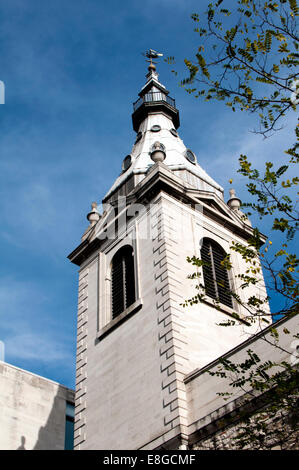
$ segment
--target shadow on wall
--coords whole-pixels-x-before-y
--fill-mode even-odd
[[[21,445],[16,449],[19,450],[26,450],[25,445],[26,440],[25,436],[22,436],[21,439]]]
[[[39,429],[38,438],[33,450],[64,450],[65,442],[66,409],[65,389],[59,386],[56,395],[54,399],[52,408],[47,420],[46,424]]]
[[[54,400],[45,425],[40,427],[38,434],[37,440],[33,448],[29,447],[26,448],[26,436],[22,435],[20,439],[22,444],[16,450],[27,450],[31,449],[36,450],[65,450],[66,434],[66,419],[67,397],[65,388],[59,386],[56,393]],[[27,427],[30,420],[33,427],[38,419],[38,416],[27,417],[26,425]]]

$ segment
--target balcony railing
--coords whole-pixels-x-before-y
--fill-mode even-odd
[[[154,102],[163,101],[169,104],[173,107],[175,107],[175,100],[172,98],[161,92],[151,92],[147,93],[138,99],[133,105],[134,112],[135,111],[145,102]]]

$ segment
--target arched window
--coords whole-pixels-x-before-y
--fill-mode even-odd
[[[225,251],[215,242],[209,239],[204,238],[201,250],[201,258],[204,263],[203,266],[203,275],[206,295],[231,308],[233,307],[231,294],[229,293],[230,289],[230,284],[227,270],[221,263],[224,259],[226,255]]]
[[[134,259],[133,250],[131,246],[126,245],[119,250],[114,256],[112,260],[112,318],[116,318],[120,314],[127,308],[135,302],[135,287],[134,264]]]

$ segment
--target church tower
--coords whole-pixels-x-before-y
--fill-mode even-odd
[[[133,107],[132,121],[136,136],[131,153],[123,160],[121,173],[102,200],[102,209],[94,202],[87,217],[90,224],[82,237],[81,244],[68,256],[71,261],[80,267],[79,274],[76,380],[75,449],[184,449],[188,448],[189,422],[187,393],[184,378],[193,371],[208,364],[255,333],[254,328],[241,320],[234,328],[222,328],[216,324],[226,321],[236,310],[242,318],[243,313],[222,285],[244,295],[236,279],[237,274],[245,271],[242,259],[237,253],[231,253],[232,270],[227,271],[220,266],[233,241],[243,243],[253,234],[250,223],[245,221],[240,210],[240,202],[232,190],[230,200],[225,204],[223,190],[201,167],[194,153],[185,146],[178,132],[180,121],[175,101],[159,80],[155,66],[151,61],[144,85]],[[206,287],[206,295],[204,301],[192,306],[184,306],[184,301],[196,295],[195,281],[187,279],[193,268],[185,259],[195,255],[207,262],[200,276]],[[264,287],[262,279],[259,288],[263,294]]]

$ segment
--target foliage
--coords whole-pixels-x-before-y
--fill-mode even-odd
[[[289,112],[295,111],[299,96],[294,93],[294,84],[299,86],[297,68],[299,64],[297,22],[299,11],[296,0],[280,0],[276,2],[261,0],[237,0],[235,9],[229,10],[225,8],[223,0],[218,0],[215,4],[210,3],[202,24],[199,14],[193,14],[190,18],[197,24],[195,30],[202,42],[193,61],[186,59],[185,63],[189,72],[189,77],[181,82],[188,92],[209,101],[214,99],[222,101],[234,111],[239,110],[258,114],[261,134],[268,136],[275,128],[279,120]],[[278,250],[270,260],[268,254],[271,244],[261,249],[262,242],[258,244],[254,256],[248,258],[248,248],[235,245],[231,249],[240,253],[249,265],[242,277],[242,289],[258,282],[256,276],[260,271],[260,261],[272,280],[267,290],[278,292],[285,298],[285,305],[280,312],[272,314],[292,312],[298,309],[298,257],[287,249],[289,242],[294,239],[299,220],[294,193],[299,183],[299,176],[287,177],[288,174],[296,175],[296,166],[299,160],[298,148],[299,136],[299,126],[295,130],[297,142],[285,152],[288,157],[275,169],[272,162],[265,162],[264,173],[254,168],[246,155],[240,155],[238,172],[248,180],[247,189],[253,200],[242,205],[247,211],[247,217],[255,213],[260,219],[271,218],[272,230],[280,232],[284,237]],[[256,300],[252,299],[251,305],[246,305],[250,319],[253,313],[262,314],[262,305]],[[199,286],[201,291],[192,299],[188,300],[194,303],[203,299],[203,286]],[[255,313],[252,309],[253,305],[259,308]]]
[[[182,81],[188,92],[193,94],[197,97],[203,97],[208,101],[214,99],[222,101],[234,111],[238,110],[259,113],[260,121],[260,132],[267,136],[275,128],[280,118],[290,110],[296,110],[296,89],[298,74],[297,68],[299,64],[297,23],[296,21],[299,11],[296,1],[277,0],[277,2],[261,0],[238,0],[236,11],[222,8],[223,0],[219,0],[214,4],[209,4],[203,27],[200,27],[200,16],[195,13],[192,18],[196,25],[195,31],[199,34],[201,44],[198,48],[194,60],[184,59],[190,76]],[[172,58],[167,58],[170,63]]]
[[[299,84],[297,68],[299,64],[297,25],[299,10],[296,0],[238,0],[235,11],[224,8],[224,0],[219,0],[214,4],[210,3],[203,21],[198,14],[191,15],[201,42],[193,60],[184,60],[190,76],[181,82],[188,92],[209,101],[215,99],[223,102],[234,112],[238,110],[258,114],[259,128],[256,132],[268,137],[274,131],[278,130],[278,122],[289,113],[296,110]],[[272,324],[272,317],[278,314],[291,316],[299,312],[298,285],[299,261],[295,253],[289,253],[289,244],[295,238],[299,221],[294,192],[299,183],[295,168],[299,161],[298,148],[299,130],[298,125],[295,130],[297,143],[285,151],[285,156],[277,169],[272,162],[265,162],[265,168],[263,172],[253,168],[247,156],[240,155],[238,173],[247,178],[247,188],[252,200],[242,205],[247,211],[246,215],[239,211],[239,216],[244,220],[253,213],[261,219],[270,218],[272,230],[281,234],[281,247],[270,257],[272,242],[261,235],[258,229],[253,229],[247,244],[232,242],[231,251],[222,262],[223,269],[232,270],[232,256],[243,258],[246,270],[235,278],[236,289],[229,291],[235,302],[229,319],[219,325],[230,327],[242,321],[250,324],[257,322],[261,327]],[[241,448],[251,447],[261,449],[281,445],[291,434],[294,441],[298,432],[297,419],[292,408],[298,401],[295,385],[298,381],[298,371],[287,363],[262,362],[255,352],[248,350],[248,358],[242,363],[236,364],[222,359],[218,372],[208,372],[226,379],[230,376],[233,389],[239,388],[249,400],[258,394],[267,397],[267,404],[262,411],[248,413],[243,416],[234,439],[234,446]],[[187,260],[196,270],[188,277],[196,282],[197,291],[192,298],[186,299],[184,306],[193,305],[206,300],[206,287],[202,281],[203,260],[193,256]],[[263,286],[262,267],[268,274],[267,288],[270,296],[274,292],[284,300],[284,306],[275,312],[269,312],[268,307],[269,298],[265,292],[262,296],[258,288]],[[272,325],[270,329],[270,339],[262,338],[276,348],[281,346],[277,329]],[[215,307],[224,310],[218,300],[214,300]],[[256,295],[252,295],[252,285],[255,289]],[[173,58],[168,58],[168,63],[173,63]],[[250,289],[251,294],[246,295],[246,289]],[[285,329],[284,334],[291,334]]]
[[[230,436],[230,448],[241,449],[255,448],[255,450],[276,448],[285,449],[293,449],[298,448],[298,433],[299,429],[298,422],[298,369],[287,362],[283,361],[276,363],[270,360],[263,362],[253,350],[247,350],[248,358],[239,363],[234,363],[227,359],[221,359],[218,368],[215,372],[210,371],[210,375],[228,379],[233,390],[241,390],[243,398],[239,413],[239,422],[236,427],[237,431]],[[223,396],[226,400],[233,396],[233,392],[222,392],[218,394]],[[252,412],[252,406],[248,408],[248,404],[254,403],[255,412]],[[216,442],[216,446],[220,448],[220,444]]]

